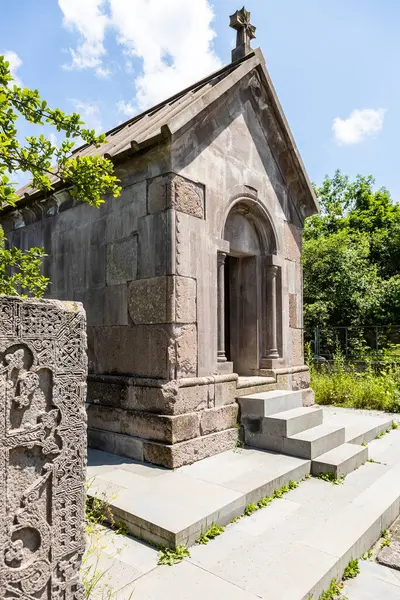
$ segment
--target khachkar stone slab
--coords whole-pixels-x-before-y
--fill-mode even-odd
[[[86,421],[85,406],[87,365],[85,312],[80,304],[69,302],[30,300],[0,296],[0,465],[0,598],[26,600],[81,600],[85,597],[79,574],[82,556],[85,548],[84,521],[86,453]]]

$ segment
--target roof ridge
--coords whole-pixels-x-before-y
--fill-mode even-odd
[[[186,88],[167,98],[161,102],[150,107],[141,113],[119,124],[108,131],[104,132],[106,136],[113,135],[123,128],[129,127],[137,121],[149,114],[176,100],[181,96],[200,86],[204,85],[211,80],[227,72],[225,71],[234,70],[244,62],[255,55],[255,51],[253,51],[241,59],[230,63],[200,80],[198,80]],[[73,154],[81,151],[86,147],[90,145],[84,144],[73,150]]]

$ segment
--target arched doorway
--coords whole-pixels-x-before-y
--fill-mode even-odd
[[[280,298],[280,270],[274,259],[276,254],[276,238],[270,221],[265,211],[257,202],[247,199],[241,199],[234,204],[225,221],[223,239],[229,243],[229,252],[220,254],[218,262],[219,274],[219,337],[218,362],[233,362],[233,371],[243,375],[252,375],[265,365],[267,361],[277,360],[280,355],[279,323],[282,317],[279,310]]]

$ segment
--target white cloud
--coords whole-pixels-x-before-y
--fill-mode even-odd
[[[56,135],[52,132],[47,136],[49,141],[50,141],[52,145],[57,146],[58,146],[58,140]]]
[[[103,10],[105,4],[105,0],[58,0],[59,7],[63,13],[63,22],[65,27],[77,31],[80,37],[80,43],[76,49],[69,49],[73,61],[68,65],[63,66],[68,69],[79,69],[100,67],[102,62],[102,58],[105,53],[104,42],[105,29],[110,19]]]
[[[100,66],[96,68],[96,75],[98,78],[107,79],[111,74],[111,70],[107,68]]]
[[[102,128],[101,115],[99,107],[94,103],[88,102],[84,102],[80,100],[76,99],[72,99],[71,101],[73,104],[76,111],[80,114],[82,121],[84,121],[86,128],[93,129],[98,133],[102,133]]]
[[[346,119],[342,119],[338,117],[334,119],[332,129],[334,133],[335,140],[338,145],[353,145],[361,142],[367,137],[379,133],[383,126],[385,109],[356,109],[351,112],[350,116]]]
[[[140,109],[144,109],[164,99],[220,67],[221,63],[213,51],[211,44],[215,34],[211,26],[214,15],[208,0],[198,0],[189,2],[187,0],[143,0],[109,0],[110,4],[112,22],[117,31],[119,43],[134,57],[139,57],[143,62],[142,72],[134,81],[136,89],[136,103]]]
[[[5,59],[10,65],[10,71],[14,81],[10,82],[10,86],[16,85],[18,86],[22,86],[22,82],[20,78],[17,74],[17,70],[19,69],[22,64],[22,61],[18,54],[13,51],[5,51],[3,54]]]
[[[134,116],[138,111],[136,106],[132,103],[128,102],[123,101],[125,100],[120,100],[117,104],[117,110],[125,115],[125,116],[130,117]]]
[[[70,49],[72,63],[66,68],[97,68],[97,75],[102,77],[103,59],[106,53],[104,42],[106,28],[113,28],[121,48],[124,62],[128,72],[132,70],[132,59],[139,58],[142,62],[142,70],[133,81],[136,91],[135,103],[139,109],[144,109],[164,99],[222,66],[213,50],[212,43],[215,33],[212,27],[213,13],[209,0],[57,0],[63,13],[65,26],[78,32],[80,39],[77,49]]]

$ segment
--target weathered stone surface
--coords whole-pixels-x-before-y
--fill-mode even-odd
[[[150,462],[171,468],[177,468],[186,464],[190,464],[202,459],[233,448],[237,442],[238,438],[238,429],[234,428],[176,444],[170,445],[165,445],[148,442],[144,442],[143,446],[144,454],[144,460]]]
[[[204,218],[204,186],[195,182],[189,180],[173,173],[169,173],[155,178],[148,182],[148,199],[147,197],[148,211],[151,214],[156,213],[170,208],[174,208],[179,211],[200,218]]]
[[[199,425],[200,421],[200,413],[192,413],[175,416],[158,415],[153,413],[137,412],[120,409],[116,409],[108,406],[94,405],[90,405],[87,410],[88,416],[88,426],[95,429],[106,430],[145,439],[153,440],[171,444],[198,436],[200,433]]]
[[[172,183],[173,206],[177,210],[199,218],[204,218],[204,186],[201,185],[178,176],[173,176]]]
[[[172,304],[171,297],[173,294],[173,277],[162,276],[134,281],[129,285],[129,313],[134,324],[142,324],[165,323],[172,321]]]
[[[215,405],[216,407],[225,405],[233,403],[236,395],[236,380],[232,381],[215,383]]]
[[[293,373],[292,378],[292,389],[294,390],[305,389],[309,387],[310,383],[310,374],[308,370],[306,371],[302,371],[297,373]]]
[[[89,357],[93,365],[96,365],[96,372],[100,374],[110,374],[117,373],[130,374],[145,377],[153,377],[167,379],[169,375],[168,349],[170,341],[170,333],[161,326],[149,325],[136,326],[92,327],[88,328],[88,337]]]
[[[185,325],[180,327],[176,327],[176,378],[196,376],[197,372],[197,327],[194,325]]]
[[[113,285],[123,283],[136,279],[137,271],[137,235],[132,235],[121,240],[115,241],[107,245],[107,259],[106,261],[107,285]]]
[[[121,406],[125,408],[150,412],[156,412],[160,414],[175,415],[196,411],[204,410],[210,406],[210,402],[209,395],[215,386],[201,385],[186,387],[179,387],[176,381],[172,381],[165,384],[161,387],[150,387],[137,385],[133,386],[127,386],[123,395],[121,402]]]
[[[293,366],[300,366],[304,364],[303,345],[303,330],[299,329],[291,328],[290,330],[292,338],[292,362]]]
[[[175,289],[175,322],[180,323],[193,323],[197,321],[196,308],[196,279],[177,276],[174,277]]]
[[[81,559],[85,549],[84,528],[86,452],[86,417],[84,408],[87,370],[85,316],[82,306],[72,302],[24,300],[2,296],[0,300],[0,391],[1,399],[0,454],[2,458],[0,494],[0,597],[51,600],[62,597],[83,600],[85,595],[80,578]]]
[[[301,229],[290,223],[285,222],[284,227],[284,248],[285,258],[293,261],[300,262],[301,258],[302,242],[302,234]]]
[[[88,441],[89,447],[121,456],[130,458],[134,460],[143,461],[143,440],[126,435],[108,431],[89,428],[88,431]]]
[[[391,539],[390,546],[386,546],[381,549],[377,557],[377,561],[381,564],[394,569],[400,570],[400,541]]]
[[[148,182],[147,191],[147,208],[149,213],[151,214],[163,211],[168,207],[168,201],[170,190],[170,185],[171,175],[167,174],[156,177]]]
[[[238,403],[234,404],[207,410],[201,413],[201,420],[200,425],[201,435],[205,435],[219,431],[230,429],[236,426],[238,410]]]
[[[129,314],[134,324],[173,323],[194,323],[196,319],[196,281],[190,278],[175,276],[163,276],[134,281],[129,286]]]
[[[94,381],[90,381],[89,378],[87,386],[87,402],[93,404],[98,404],[112,406],[117,408],[121,407],[123,396],[124,398],[125,387],[121,385]]]
[[[289,325],[292,329],[297,327],[297,298],[296,294],[289,294]]]
[[[315,403],[315,394],[313,389],[309,388],[301,390],[302,399],[302,403],[305,407],[314,405]]]

